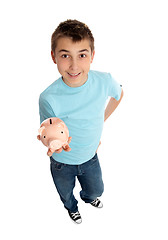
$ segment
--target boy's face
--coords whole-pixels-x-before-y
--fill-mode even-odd
[[[57,46],[54,53],[52,52],[51,52],[54,63],[57,64],[58,70],[59,72],[62,76],[64,81],[68,86],[73,87],[77,87],[81,86],[86,82],[88,77],[88,73],[90,69],[90,64],[92,63],[94,56],[95,52],[91,53],[91,49],[90,47],[89,40],[85,39],[77,42],[73,42],[70,38],[66,37],[58,39]]]

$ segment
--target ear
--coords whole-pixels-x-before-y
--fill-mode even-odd
[[[53,51],[51,51],[51,56],[54,63],[57,64],[56,62],[55,55]]]
[[[41,136],[43,131],[45,128],[45,126],[41,127],[40,127],[38,131],[39,135]]]
[[[92,53],[91,59],[91,63],[92,63],[95,55],[95,49]]]
[[[38,134],[37,139],[40,140],[40,135],[39,136]]]

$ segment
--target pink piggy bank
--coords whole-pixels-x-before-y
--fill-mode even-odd
[[[71,137],[69,137],[69,131],[67,127],[64,122],[61,119],[54,117],[46,119],[42,122],[39,131],[38,129],[39,135],[37,136],[38,140],[41,140],[44,145],[48,147],[48,150],[47,155],[51,157],[54,152],[60,153],[58,152],[61,152],[63,148],[66,151],[70,151],[71,149],[69,146],[70,140],[71,142]]]

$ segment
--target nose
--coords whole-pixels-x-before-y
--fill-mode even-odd
[[[76,59],[72,59],[70,65],[70,69],[74,71],[76,71],[78,68],[78,64]]]
[[[49,148],[51,148],[55,150],[56,150],[62,147],[62,142],[59,140],[50,140],[49,143]]]

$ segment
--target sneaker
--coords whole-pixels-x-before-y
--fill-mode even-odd
[[[90,203],[91,205],[97,208],[102,208],[103,206],[102,202],[97,198],[98,199],[96,199]]]
[[[75,223],[80,224],[82,221],[81,215],[80,215],[79,211],[78,211],[74,213],[73,213],[69,211],[68,212],[70,217]]]

